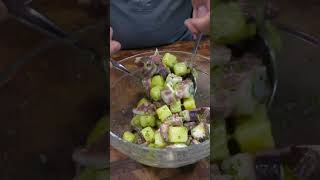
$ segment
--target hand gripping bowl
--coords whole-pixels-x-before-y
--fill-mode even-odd
[[[210,142],[209,140],[197,145],[192,145],[185,148],[180,148],[160,149],[150,148],[124,141],[121,137],[123,132],[129,129],[130,123],[133,116],[132,111],[138,100],[142,98],[144,94],[144,90],[140,81],[132,76],[123,73],[111,67],[110,72],[110,135],[111,145],[119,151],[140,163],[150,166],[162,168],[175,168],[194,163],[209,156],[210,152]],[[198,88],[195,98],[196,99],[197,107],[210,106],[210,59],[198,54],[194,62],[197,66],[198,72],[197,84]],[[134,64],[135,58],[140,57],[149,56],[154,54],[154,52],[148,52],[125,58],[119,62],[125,66],[132,72],[134,72],[138,77],[140,72],[138,67]],[[166,52],[168,52],[175,55],[179,61],[189,61],[191,57],[191,53],[178,51],[162,51],[158,52],[162,55]]]

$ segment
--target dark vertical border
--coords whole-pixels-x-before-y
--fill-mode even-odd
[[[107,133],[108,142],[107,149],[108,157],[108,162],[106,162],[108,166],[107,173],[107,179],[110,179],[110,132],[110,124],[109,126],[110,120],[110,81],[109,66],[110,50],[109,52],[110,46],[110,35],[109,37],[110,31],[110,0],[106,0],[107,5],[106,8],[106,28],[105,47],[105,53],[106,55],[104,59],[104,65],[106,72],[106,82],[107,106],[107,128],[108,126]]]

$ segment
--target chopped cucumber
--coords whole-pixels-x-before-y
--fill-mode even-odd
[[[171,111],[170,110],[167,105],[165,105],[161,107],[156,110],[156,112],[159,118],[163,123],[164,121],[167,117],[168,117],[172,115]]]
[[[140,127],[141,126],[140,123],[140,119],[141,115],[137,115],[133,117],[131,121],[131,125],[135,127]]]
[[[143,129],[142,128],[141,133],[143,137],[146,141],[147,142],[151,143],[154,142],[154,134],[155,134],[153,129],[151,127],[147,127]]]
[[[194,139],[198,140],[202,140],[206,138],[207,137],[207,133],[206,128],[204,124],[205,123],[199,123],[198,125],[191,130],[191,134]]]
[[[130,142],[134,143],[136,140],[136,135],[130,132],[131,131],[127,131],[123,133],[123,137],[122,138],[127,141]]]
[[[266,120],[256,120],[250,119],[246,121],[237,126],[233,135],[235,139],[239,145],[242,152],[250,152],[254,153],[259,151],[261,150],[270,149],[274,147],[274,141],[271,130],[271,126],[270,121]]]
[[[241,154],[237,154],[223,161],[221,165],[221,169],[227,174],[231,175],[233,178],[231,179],[244,180],[256,180],[255,167],[255,160],[253,156],[253,155],[247,153],[243,153]]]
[[[157,145],[153,143],[151,143],[147,146],[150,148],[157,148]]]
[[[192,81],[190,80],[186,80],[182,82],[176,84],[174,88],[176,93],[176,96],[179,98],[189,98],[193,96],[194,94],[194,86]]]
[[[177,57],[169,53],[165,53],[164,57],[163,55],[163,61],[162,59],[163,64],[164,64],[168,67],[173,68],[174,66],[177,62]]]
[[[140,121],[140,125],[144,128],[145,127],[154,127],[156,123],[155,118],[154,116],[150,115],[143,115],[139,117]]]
[[[173,86],[180,82],[182,82],[183,78],[172,73],[171,73],[167,76],[166,81],[165,83],[170,85]]]
[[[161,148],[166,146],[166,144],[164,140],[159,131],[158,131],[156,132],[155,133],[155,144],[156,146]]]
[[[184,99],[184,100],[183,104],[185,109],[187,110],[191,110],[196,108],[196,106],[195,101],[193,97],[189,98]]]
[[[178,100],[176,102],[171,105],[170,104],[170,109],[172,113],[177,113],[181,111],[182,111],[181,106],[181,102],[182,101]]]
[[[156,75],[152,78],[151,83],[151,87],[160,86],[158,87],[163,87],[164,85],[164,81],[163,77],[159,75]]]
[[[178,114],[182,117],[183,121],[190,121],[190,117],[189,110],[183,110],[185,111],[182,111]]]
[[[225,120],[215,120],[212,127],[213,128],[211,138],[211,142],[212,142],[210,146],[211,148],[211,158],[215,161],[221,161],[229,157],[230,155],[230,153],[228,147],[228,143],[227,132],[225,122]]]
[[[108,126],[109,124],[107,120],[107,116],[105,116],[99,120],[96,124],[94,129],[92,130],[87,139],[87,143],[86,143],[88,146],[97,141],[97,139],[98,139],[106,134],[108,130]]]
[[[147,102],[149,102],[146,98],[142,98],[141,101],[140,99],[137,105],[138,108],[140,106]]]
[[[295,175],[294,174],[290,168],[289,169],[288,165],[284,165],[283,170],[284,180],[299,180],[299,178]]]
[[[183,76],[187,74],[188,74],[188,68],[185,62],[182,62],[175,64],[173,68],[175,74],[179,76]]]
[[[171,127],[173,126],[169,127],[168,136],[169,142],[174,143],[186,143],[188,139],[188,129],[185,127]]]
[[[150,95],[153,100],[156,101],[160,100],[161,98],[161,91],[162,87],[158,86],[154,86],[156,87],[152,87],[150,91]]]
[[[171,104],[175,102],[176,100],[175,93],[171,85],[170,84],[166,84],[166,86],[161,92],[161,97],[163,101],[167,104]]]

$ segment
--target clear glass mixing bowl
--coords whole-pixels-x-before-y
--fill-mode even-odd
[[[111,145],[119,151],[140,163],[150,166],[164,168],[175,168],[194,163],[209,156],[210,152],[210,141],[208,140],[198,145],[192,145],[186,148],[168,149],[157,149],[145,147],[135,144],[129,142],[123,141],[121,137],[123,132],[129,129],[131,119],[133,118],[132,110],[140,98],[141,99],[144,95],[143,88],[141,82],[136,78],[122,73],[114,68],[110,70],[110,135]],[[210,62],[209,58],[197,54],[195,61],[198,71],[196,101],[198,107],[210,106]],[[140,73],[139,68],[134,64],[134,60],[138,57],[149,56],[155,52],[148,52],[126,58],[120,61],[119,62],[126,66],[129,70],[137,75]],[[172,53],[177,57],[179,61],[189,61],[192,53],[177,51],[160,51],[159,53],[163,55],[166,52]]]

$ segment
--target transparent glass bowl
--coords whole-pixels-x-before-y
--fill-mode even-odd
[[[114,68],[113,67],[110,71],[110,135],[111,145],[119,151],[140,163],[150,166],[162,168],[175,168],[191,164],[209,156],[210,152],[210,142],[209,140],[197,145],[192,145],[186,148],[168,149],[158,149],[150,148],[128,142],[122,140],[122,133],[130,128],[130,122],[133,116],[132,110],[137,103],[139,99],[145,96],[141,82],[136,78],[122,73]],[[210,106],[210,76],[209,72],[210,68],[210,59],[200,55],[197,55],[195,62],[198,70],[197,87],[197,92],[195,98],[198,107]],[[138,57],[149,56],[155,52],[148,52],[126,58],[120,61],[124,65],[132,72],[133,72],[137,75],[140,73],[139,68],[134,64],[134,60]],[[177,57],[179,61],[189,61],[192,53],[177,51],[159,51],[162,55],[166,52],[172,53]]]

